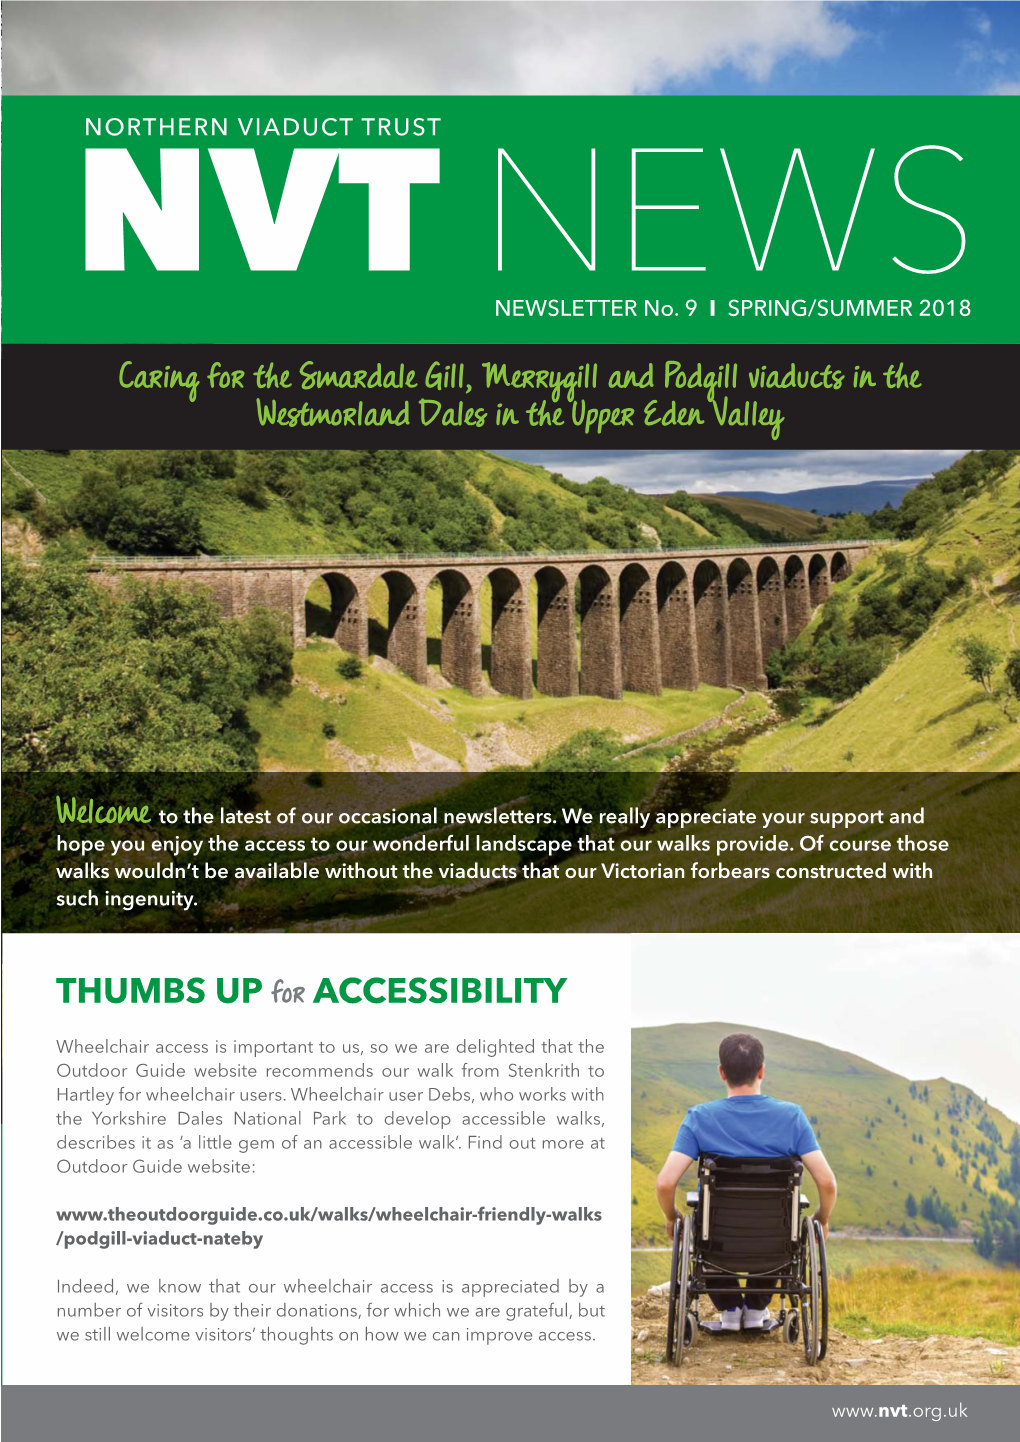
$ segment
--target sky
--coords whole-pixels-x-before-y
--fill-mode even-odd
[[[1020,1078],[1015,1039],[1016,1016],[1020,1015],[1020,939],[1006,935],[916,935],[912,934],[703,936],[691,934],[634,938],[632,972],[632,1021],[634,1026],[716,1021],[750,1029],[776,1030],[853,1053],[915,1081],[943,1076],[968,1087],[1020,1122]],[[708,954],[715,959],[711,966],[702,964]]]
[[[896,480],[925,477],[962,456],[965,450],[803,450],[799,451],[759,450],[614,451],[589,449],[573,451],[518,450],[505,452],[506,456],[544,466],[579,482],[599,475],[641,491],[664,492],[681,489],[693,494],[725,492],[767,491],[780,494],[809,487],[854,484],[872,480]]]
[[[1020,5],[1013,3],[823,3],[817,0],[734,0],[729,3],[588,3],[584,0],[561,0],[557,3],[399,3],[201,3],[41,3],[13,0],[4,5],[4,88],[8,94],[675,94],[714,95],[839,94],[1020,94]]]

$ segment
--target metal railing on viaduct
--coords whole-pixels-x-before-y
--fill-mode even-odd
[[[362,658],[369,655],[369,591],[380,580],[388,591],[388,621],[380,651],[416,682],[427,683],[426,591],[435,582],[442,590],[441,672],[448,681],[476,694],[484,690],[481,599],[483,585],[491,586],[491,636],[487,678],[496,691],[526,699],[536,689],[551,696],[586,694],[618,699],[625,690],[657,694],[665,687],[694,688],[701,683],[763,689],[767,656],[801,631],[813,612],[871,549],[868,541],[823,544],[544,556],[108,558],[95,561],[100,579],[110,582],[123,573],[208,585],[226,615],[239,616],[263,605],[287,617],[296,646],[306,641],[306,599],[313,582],[324,579],[330,594],[329,633],[340,647]],[[530,590],[537,589],[537,645],[533,647]],[[576,619],[580,615],[579,665]]]

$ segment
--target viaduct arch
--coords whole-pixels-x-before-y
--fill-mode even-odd
[[[840,543],[802,547],[793,545],[700,551],[475,557],[112,558],[94,563],[105,583],[122,574],[209,586],[225,615],[238,616],[263,605],[286,617],[297,647],[307,641],[305,600],[314,582],[325,580],[330,597],[329,621],[319,626],[344,650],[366,659],[369,654],[369,591],[383,581],[389,602],[380,651],[415,682],[428,683],[426,595],[433,582],[442,588],[440,670],[448,681],[476,695],[486,690],[481,641],[482,591],[487,584],[491,593],[491,641],[488,683],[496,692],[526,699],[536,690],[551,697],[587,694],[617,699],[627,690],[659,695],[663,687],[693,689],[702,683],[764,690],[767,657],[804,628],[813,611],[871,550],[869,542]]]

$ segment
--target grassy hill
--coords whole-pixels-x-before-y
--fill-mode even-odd
[[[537,467],[482,451],[365,451],[276,449],[257,451],[5,451],[3,470],[3,507],[6,520],[35,526],[45,540],[64,535],[82,535],[92,551],[186,554],[450,553],[586,551],[613,549],[678,549],[708,540],[739,544],[756,540],[760,533],[722,507],[696,516],[598,477],[584,486]]]
[[[909,1193],[919,1202],[934,1190],[959,1218],[958,1234],[966,1235],[977,1225],[985,1200],[973,1187],[978,1174],[983,1194],[998,1193],[995,1178],[1016,1123],[961,1084],[942,1078],[913,1082],[862,1058],[818,1043],[738,1023],[721,1022],[634,1029],[632,1038],[632,1244],[661,1245],[662,1224],[655,1196],[655,1179],[687,1107],[723,1095],[716,1068],[718,1041],[729,1032],[751,1030],[762,1039],[766,1054],[766,1092],[799,1103],[811,1119],[820,1144],[837,1175],[840,1191],[836,1221],[838,1228],[896,1233],[903,1225],[918,1236],[941,1235],[943,1229],[919,1215],[910,1219],[904,1207]]]
[[[828,528],[828,521],[810,511],[786,504],[778,500],[765,500],[753,497],[706,496],[702,498],[708,506],[720,508],[740,520],[760,529],[797,540],[823,536]]]
[[[998,486],[968,501],[931,535],[898,544],[897,551],[950,573],[958,562],[977,556],[987,571],[943,604],[923,636],[899,650],[891,666],[844,705],[814,695],[801,717],[747,744],[740,753],[740,768],[749,771],[975,771],[1016,769],[1020,762],[1020,726],[1006,717],[997,702],[965,675],[957,647],[964,636],[980,636],[1005,655],[1018,647],[1017,606],[1020,601],[1020,466],[1015,466]],[[877,555],[863,564],[841,590],[849,597],[850,615],[863,592],[882,581],[884,566]],[[822,617],[816,615],[811,628],[818,628]]]
[[[261,768],[266,771],[369,770],[403,772],[420,770],[483,771],[495,765],[528,765],[585,727],[610,727],[636,745],[700,724],[740,698],[735,691],[703,686],[697,692],[669,691],[658,697],[628,692],[620,702],[591,697],[535,697],[527,702],[496,694],[474,697],[457,687],[423,688],[377,658],[356,681],[346,680],[337,672],[338,652],[330,642],[312,642],[294,656],[295,683],[282,701],[256,695],[249,704],[249,716],[257,732]],[[761,705],[759,698],[749,696],[742,706],[749,710]]]
[[[917,477],[899,481],[873,481],[812,487],[782,493],[780,503],[808,513],[815,513],[822,519],[851,513],[868,515],[889,506],[896,508],[908,492],[926,478]],[[764,491],[750,491],[737,493],[721,493],[716,499],[749,499],[772,502],[777,500],[775,493]]]

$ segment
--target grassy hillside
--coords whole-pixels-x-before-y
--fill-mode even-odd
[[[493,694],[476,698],[456,687],[422,688],[378,659],[355,681],[344,680],[337,671],[339,652],[328,642],[312,642],[294,656],[295,683],[282,701],[256,695],[249,704],[249,715],[257,733],[261,769],[268,771],[383,770],[486,770],[495,765],[529,764],[585,727],[610,727],[636,744],[698,725],[737,699],[739,693],[705,686],[696,692],[670,691],[658,697],[627,692],[620,703],[591,697],[558,698],[538,696],[529,701]]]
[[[747,522],[756,527],[798,540],[824,535],[829,526],[826,519],[806,510],[784,504],[780,501],[769,501],[748,497],[731,497],[714,496],[701,498],[708,504],[723,509],[743,522]]]
[[[1020,762],[1020,726],[1006,717],[998,703],[965,674],[957,647],[965,636],[980,636],[1005,655],[1018,647],[1017,604],[1020,599],[1020,466],[1014,467],[998,487],[972,498],[931,535],[897,545],[896,550],[948,572],[959,562],[977,556],[987,571],[945,602],[921,638],[900,649],[891,665],[843,706],[815,694],[801,717],[747,744],[740,753],[740,767],[746,771],[938,770],[973,771],[1016,769]],[[862,594],[883,579],[882,560],[873,556],[839,589],[849,597],[849,615]],[[811,629],[818,628],[822,617],[816,616]]]
[[[185,554],[446,553],[589,551],[612,549],[678,549],[707,539],[738,544],[755,540],[760,534],[724,509],[696,517],[599,477],[584,486],[535,466],[480,451],[366,451],[278,449],[255,451],[5,451],[2,500],[7,521],[32,524],[45,539],[76,534],[94,551]]]
[[[341,516],[328,526],[317,512],[298,513],[286,497],[268,491],[259,506],[244,503],[220,478],[200,476],[191,494],[201,508],[203,549],[212,554],[283,554],[358,549],[354,528]],[[27,511],[15,489],[16,476],[24,477],[43,497],[49,512],[56,513],[55,531],[73,529],[73,510],[85,473],[106,463],[114,453],[80,450],[59,452],[8,450],[3,453],[4,514]],[[101,553],[113,549],[97,534],[88,535],[91,548]]]
[[[635,1029],[632,1035],[632,1237],[635,1245],[661,1244],[661,1216],[655,1199],[655,1178],[674,1141],[679,1123],[688,1106],[723,1095],[716,1068],[718,1040],[729,1032],[751,1030],[761,1037],[766,1051],[766,1092],[801,1104],[839,1181],[838,1227],[892,1233],[905,1226],[916,1235],[941,1235],[943,1229],[919,1215],[911,1219],[904,1207],[909,1193],[919,1202],[934,1190],[956,1215],[963,1236],[976,1226],[987,1195],[1000,1192],[995,1179],[1016,1124],[961,1084],[942,1078],[913,1082],[861,1058],[821,1044],[736,1023],[725,1022]],[[981,1192],[974,1190],[979,1175]]]

